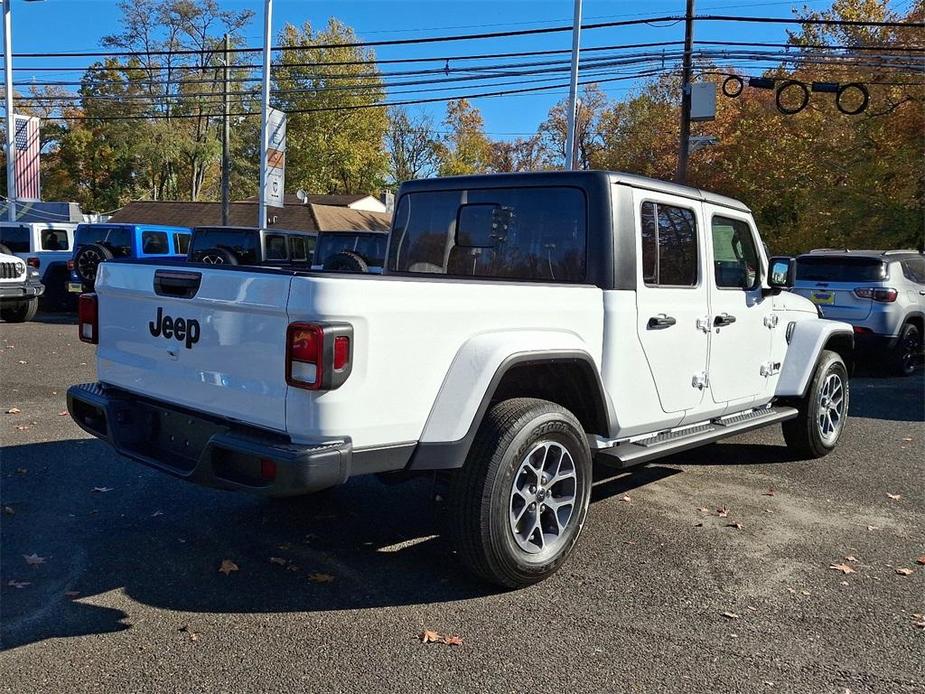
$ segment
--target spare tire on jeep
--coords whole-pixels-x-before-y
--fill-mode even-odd
[[[115,255],[107,246],[97,243],[82,246],[77,252],[74,257],[74,270],[86,289],[90,291],[94,289],[98,266],[102,262],[112,259]]]
[[[346,250],[338,253],[332,256],[325,261],[323,268],[325,271],[338,272],[352,272],[365,273],[369,271],[369,267],[367,261],[359,254],[353,251]]]

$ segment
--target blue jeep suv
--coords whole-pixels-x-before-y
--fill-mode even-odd
[[[174,257],[183,263],[188,250],[191,232],[191,228],[145,224],[126,224],[88,223],[79,225],[75,231],[73,256],[69,263],[70,273],[69,292],[93,292],[97,269],[100,263],[115,257],[123,258]]]

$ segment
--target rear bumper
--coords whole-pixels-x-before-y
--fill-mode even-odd
[[[882,354],[891,351],[895,348],[898,341],[898,337],[893,337],[871,333],[855,333],[854,337],[855,343],[855,351],[857,355],[862,356]]]
[[[122,455],[188,481],[211,487],[244,491],[271,496],[292,496],[312,492],[342,484],[350,477],[352,450],[350,439],[306,445],[293,444],[283,435],[257,429],[238,427],[231,422],[184,410],[169,404],[137,397],[125,391],[96,383],[71,386],[67,394],[68,413],[83,430],[107,442]]]
[[[13,285],[0,285],[0,299],[5,301],[29,299],[41,296],[45,290],[44,286],[40,281],[32,279],[27,279],[24,283]]]

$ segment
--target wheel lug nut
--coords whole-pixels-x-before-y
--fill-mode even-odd
[[[531,494],[535,494],[536,492],[536,486],[530,486],[529,490]]]
[[[534,502],[530,504],[531,511],[532,510],[536,508],[536,503]]]

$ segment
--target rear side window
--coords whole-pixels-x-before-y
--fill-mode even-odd
[[[201,262],[202,258],[206,251],[218,248],[233,253],[241,264],[250,265],[259,264],[259,233],[256,229],[252,230],[246,229],[198,228],[193,233],[190,245],[189,258],[190,262]]]
[[[304,239],[294,236],[289,238],[289,243],[290,257],[292,261],[303,261],[307,260],[307,257]]]
[[[881,260],[874,258],[859,257],[819,256],[809,255],[799,257],[797,261],[796,277],[797,281],[836,282],[876,282],[887,278],[886,266]]]
[[[175,252],[179,254],[187,254],[190,243],[190,234],[186,233],[174,233],[173,238],[174,238]]]
[[[48,229],[43,229],[40,233],[41,244],[42,250],[51,251],[65,251],[70,250],[67,232],[62,230]]]
[[[671,205],[644,201],[641,208],[641,236],[643,279],[647,286],[675,286],[688,287],[697,285],[699,258],[696,219],[692,210]]]
[[[111,250],[115,256],[123,257],[131,255],[132,243],[132,231],[126,227],[101,225],[88,225],[86,226],[79,226],[76,232],[74,245],[78,247],[97,243],[105,246]]]
[[[402,196],[396,212],[388,265],[390,271],[418,274],[442,274],[455,276],[560,282],[583,282],[586,276],[586,199],[581,189],[564,187],[540,187],[536,188],[506,188],[410,193]]]
[[[354,251],[363,257],[369,265],[376,267],[383,267],[388,237],[387,234],[376,234],[360,233],[356,234],[344,233],[330,233],[320,235],[316,255],[318,264],[326,263],[332,256],[343,251]]]
[[[748,290],[756,288],[760,282],[758,252],[749,225],[745,221],[718,216],[714,216],[711,223],[712,231],[714,273],[716,285],[720,288],[735,288]]]
[[[266,250],[266,256],[267,260],[284,260],[288,259],[287,250],[287,241],[285,236],[279,235],[271,235],[267,234],[265,238]]]
[[[925,284],[925,258],[913,258],[902,261],[903,272],[907,279],[920,284]]]
[[[156,231],[144,231],[142,234],[142,252],[145,254],[165,254],[169,253],[168,236],[166,232]]]
[[[0,243],[8,247],[12,253],[31,253],[30,240],[31,233],[28,227],[10,227],[4,226],[0,228]]]

